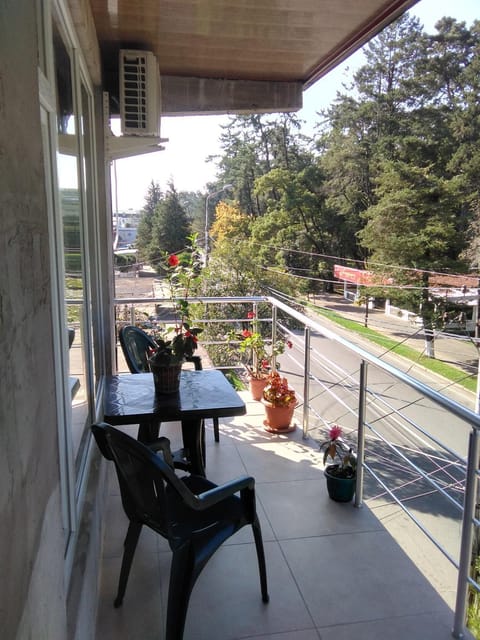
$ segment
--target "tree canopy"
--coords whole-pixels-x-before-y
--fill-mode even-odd
[[[355,261],[394,277],[400,285],[409,269],[463,272],[480,264],[478,232],[480,225],[480,20],[470,27],[447,16],[437,23],[433,34],[426,33],[417,18],[404,14],[364,47],[365,63],[353,76],[351,86],[340,92],[327,110],[319,113],[317,131],[312,139],[301,134],[301,121],[293,114],[232,116],[220,135],[221,154],[217,160],[217,182],[208,186],[208,192],[221,191],[224,184],[233,184],[232,192],[224,193],[212,221],[212,262],[217,268],[214,286],[218,290],[221,278],[230,285],[232,294],[278,285],[290,289],[328,285],[333,279],[333,263]],[[189,220],[181,203],[189,201],[171,189],[155,203],[155,215],[146,207],[139,247],[154,259],[154,246],[172,249],[186,237]],[[201,197],[196,206],[200,223],[201,219]],[[158,195],[152,187],[151,202]],[[150,244],[144,239],[150,233]]]

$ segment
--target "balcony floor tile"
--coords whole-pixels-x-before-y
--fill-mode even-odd
[[[327,495],[320,456],[315,442],[303,439],[301,429],[285,436],[271,435],[263,429],[263,405],[249,401],[247,416],[220,421],[220,443],[214,443],[211,421],[207,423],[207,475],[217,484],[245,474],[256,477],[258,508],[264,539],[271,601],[265,606],[261,600],[255,549],[250,528],[246,527],[220,548],[204,569],[192,593],[183,640],[381,640],[446,640],[451,637],[453,610],[425,576],[434,577],[436,566],[422,572],[411,558],[428,558],[429,551],[406,553],[397,542],[406,537],[411,546],[426,549],[422,532],[401,527],[398,538],[391,535],[389,526],[397,517],[391,505],[373,511],[366,503],[362,508],[332,502]],[[106,527],[96,635],[98,640],[164,640],[164,634],[170,555],[166,542],[151,532],[143,530],[135,557],[123,605],[119,610],[113,607],[127,522],[121,507],[114,469],[109,474],[111,499],[106,515]],[[178,423],[164,423],[160,431],[172,440],[173,449],[180,445]],[[443,590],[450,598],[456,585],[447,570]],[[129,433],[136,435],[136,427],[125,427]]]

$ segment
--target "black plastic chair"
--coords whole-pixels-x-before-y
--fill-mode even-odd
[[[128,325],[120,328],[119,335],[120,344],[128,367],[131,373],[145,373],[150,371],[148,363],[148,353],[149,349],[153,349],[157,346],[154,340],[144,331],[132,325]]]
[[[118,608],[122,604],[133,558],[142,527],[146,525],[168,540],[173,554],[171,564],[166,625],[166,640],[182,640],[190,595],[194,585],[203,568],[218,548],[239,529],[248,524],[252,526],[258,561],[262,599],[265,603],[269,601],[263,541],[255,504],[254,477],[243,477],[219,486],[200,476],[177,477],[174,471],[168,438],[162,438],[148,447],[120,431],[104,423],[92,424],[92,431],[103,456],[114,461],[120,486],[123,508],[130,522],[124,544],[124,550],[117,595],[113,605]]]
[[[153,339],[145,332],[139,328],[132,325],[122,326],[119,332],[119,339],[127,364],[131,373],[144,373],[150,371],[148,363],[148,351],[157,346]],[[192,356],[186,360],[193,363],[196,370],[202,370],[202,362],[200,356]],[[218,418],[213,418],[213,426],[215,442],[219,443],[219,422]]]

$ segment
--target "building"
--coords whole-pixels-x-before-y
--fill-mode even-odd
[[[415,2],[411,1],[298,0],[285,10],[279,3],[183,2],[181,13],[175,0],[102,0],[21,0],[0,3],[0,198],[2,214],[0,300],[0,341],[3,356],[0,389],[0,443],[1,531],[0,574],[2,597],[0,624],[3,638],[88,639],[94,635],[98,570],[101,541],[105,465],[101,463],[88,428],[91,422],[102,417],[102,378],[114,368],[113,275],[113,246],[109,164],[116,158],[157,150],[162,142],[158,125],[159,115],[291,111],[300,108],[303,91]],[[125,109],[123,65],[131,62],[131,55],[119,58],[120,48],[137,51],[137,58],[148,67],[148,107],[145,119],[131,119]],[[125,136],[113,139],[109,130],[109,116],[123,112]],[[75,328],[75,341],[69,350],[68,328]],[[135,114],[142,117],[142,108],[137,105]]]
[[[114,249],[124,249],[133,247],[136,240],[139,222],[141,218],[141,212],[132,210],[125,212],[114,212],[113,219]]]

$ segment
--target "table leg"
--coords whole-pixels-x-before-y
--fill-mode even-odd
[[[150,420],[152,421],[143,422],[139,424],[137,439],[144,444],[148,444],[155,441],[159,436],[159,431],[161,422],[158,420]]]
[[[200,419],[192,419],[188,420],[182,420],[181,424],[182,428],[182,434],[184,447],[188,452],[191,470],[192,474],[200,475],[205,477],[205,445],[204,420]]]

